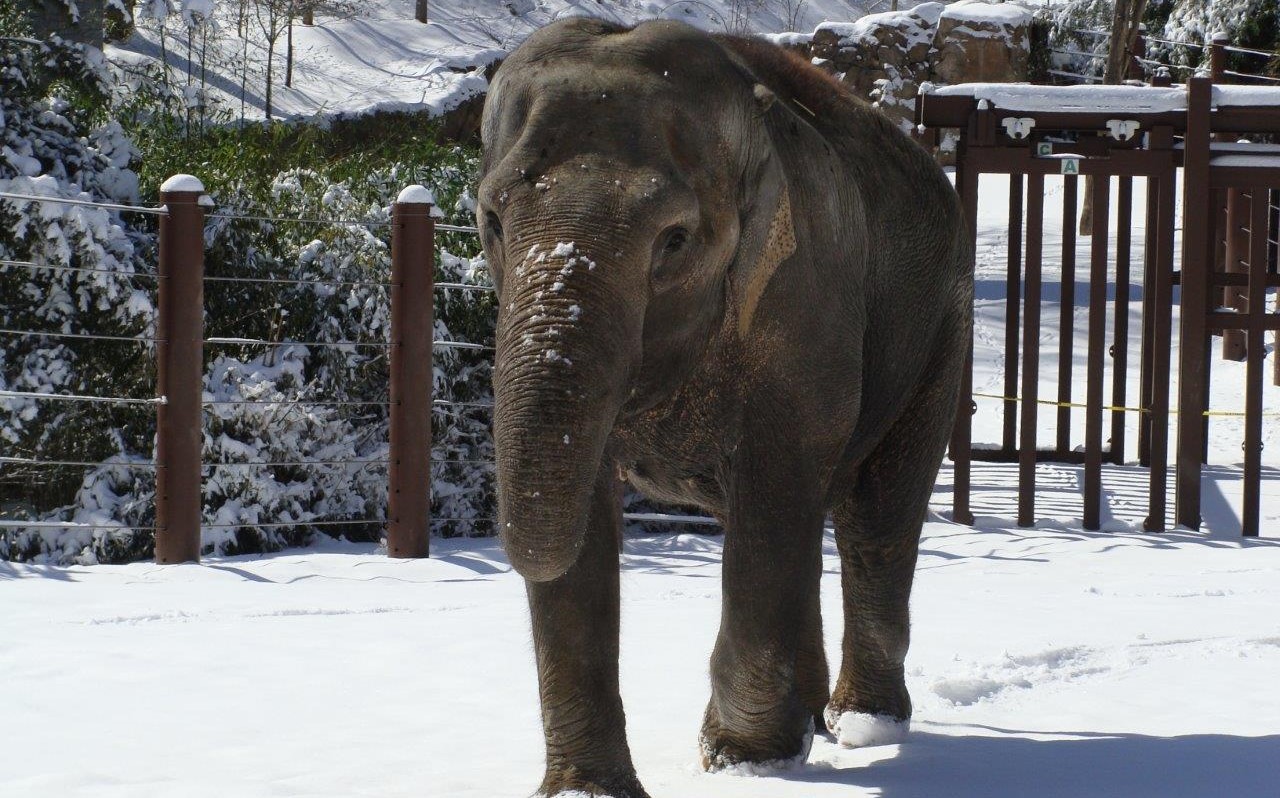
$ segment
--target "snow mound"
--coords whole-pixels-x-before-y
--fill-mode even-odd
[[[841,714],[833,729],[841,746],[852,748],[856,748],[897,744],[904,741],[910,729],[910,720],[902,721],[887,715],[876,715],[854,712],[846,712]]]

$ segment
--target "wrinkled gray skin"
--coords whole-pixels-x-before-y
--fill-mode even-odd
[[[657,500],[701,506],[725,524],[722,621],[711,662],[712,691],[700,738],[706,769],[804,755],[813,727],[849,711],[910,717],[902,666],[908,645],[908,600],[926,506],[951,427],[969,330],[972,295],[971,250],[956,196],[938,166],[894,126],[809,65],[764,42],[714,37],[677,23],[652,22],[630,30],[574,18],[536,32],[499,70],[489,94],[483,120],[484,161],[478,215],[500,302],[495,380],[500,525],[506,552],[527,583],[546,742],[545,795],[571,790],[623,797],[644,796],[630,757],[618,684],[620,493],[624,479]],[[822,529],[828,511],[834,516],[844,592],[844,657],[832,692],[823,648],[818,590]]]

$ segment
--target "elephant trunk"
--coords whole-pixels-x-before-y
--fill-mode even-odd
[[[639,324],[631,321],[604,269],[585,258],[576,262],[571,254],[532,263],[522,255],[521,267],[509,274],[503,293],[497,336],[494,431],[496,445],[500,536],[514,569],[529,581],[541,582],[558,578],[573,566],[584,543],[594,483],[638,352]]]

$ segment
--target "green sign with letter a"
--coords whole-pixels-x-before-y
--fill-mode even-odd
[[[1060,172],[1064,175],[1080,175],[1079,167],[1080,163],[1080,158],[1064,158],[1061,162],[1061,167]]]

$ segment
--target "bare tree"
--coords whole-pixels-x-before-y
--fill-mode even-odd
[[[745,35],[750,33],[752,27],[751,16],[765,7],[766,0],[729,0],[729,9],[728,32],[737,35]]]
[[[804,14],[804,10],[807,0],[775,0],[775,6],[783,21],[785,31],[797,31]]]
[[[1117,85],[1125,80],[1136,51],[1137,38],[1140,32],[1142,19],[1148,0],[1114,0],[1112,30],[1103,75],[1102,84]],[[1091,236],[1094,229],[1092,194],[1093,177],[1086,177],[1085,197],[1080,219],[1080,235]]]
[[[273,110],[273,80],[274,48],[279,38],[290,25],[293,11],[294,0],[252,0],[256,20],[267,44],[266,78],[265,89],[265,115],[268,120],[272,118]]]

